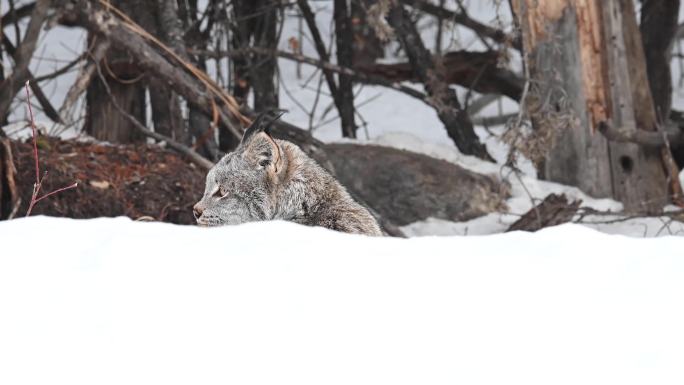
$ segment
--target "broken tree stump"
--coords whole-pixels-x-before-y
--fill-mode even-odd
[[[578,200],[570,203],[565,195],[550,194],[538,205],[531,209],[519,219],[510,226],[506,231],[523,231],[534,232],[546,227],[554,226],[566,223],[571,221],[579,208],[582,201]]]

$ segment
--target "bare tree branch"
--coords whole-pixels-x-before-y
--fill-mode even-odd
[[[42,26],[47,16],[51,1],[49,0],[38,0],[31,13],[31,18],[27,27],[25,35],[14,56],[14,61],[15,65],[12,74],[0,84],[0,117],[4,117],[8,112],[14,97],[31,75],[28,68],[32,55],[35,50]]]
[[[671,124],[666,125],[663,129],[663,133],[656,131],[648,131],[640,129],[624,129],[613,127],[606,122],[601,122],[597,129],[609,140],[617,142],[633,143],[648,147],[652,147],[657,148],[665,146],[667,141],[673,147],[680,147],[684,142],[684,132],[678,126]]]
[[[219,121],[223,124],[238,138],[242,136],[242,131],[237,120],[244,117],[237,110],[237,115],[232,111],[226,111],[223,101],[216,100],[220,97],[201,80],[190,74],[180,66],[170,62],[149,43],[138,31],[139,26],[132,26],[126,24],[103,9],[99,9],[88,1],[78,0],[74,2],[66,2],[63,9],[62,22],[82,26],[91,32],[109,40],[112,46],[125,50],[135,59],[139,67],[152,75],[161,79],[179,94],[184,96],[189,104],[195,106],[209,116],[213,116],[215,109],[219,116]]]
[[[520,101],[525,82],[524,78],[514,72],[507,69],[498,67],[500,53],[495,51],[487,51],[481,52],[460,50],[448,52],[441,56],[435,56],[434,61],[438,64],[437,68],[442,71],[442,75],[449,84],[455,84],[482,93],[492,93],[504,95],[515,101]],[[374,64],[355,67],[356,70],[364,73],[381,76],[396,82],[403,81],[417,82],[421,81],[408,61],[388,64]]]
[[[357,81],[369,84],[383,86],[406,94],[427,103],[427,96],[423,93],[413,88],[408,87],[379,76],[369,75],[353,69],[339,66],[331,63],[298,54],[277,50],[271,50],[259,47],[252,47],[243,49],[228,51],[203,51],[191,50],[190,52],[194,54],[200,54],[215,58],[228,57],[238,57],[247,55],[254,52],[276,56],[290,60],[305,63],[328,71],[332,73],[341,73],[349,76],[353,78]]]
[[[391,4],[387,19],[389,24],[393,27],[410,62],[419,79],[424,83],[425,90],[433,101],[433,105],[448,134],[462,153],[476,156],[483,159],[493,161],[486,148],[480,141],[474,131],[472,123],[466,111],[462,109],[455,91],[449,87],[441,71],[437,68],[437,64],[425,46],[420,35],[403,6],[399,4]]]
[[[493,126],[502,125],[507,123],[518,116],[518,113],[510,113],[506,114],[488,117],[477,117],[472,119],[473,124],[483,126]]]
[[[126,26],[117,18],[102,9],[94,7],[91,2],[83,0],[62,0],[62,16],[61,22],[71,25],[78,25],[101,37],[110,41],[111,45],[127,51],[141,69],[162,80],[192,105],[209,117],[217,116],[220,124],[226,125],[237,138],[242,138],[242,129],[238,126],[242,121],[249,122],[255,115],[253,110],[243,107],[235,115],[212,90],[208,89],[206,84],[199,79],[195,73],[191,75],[175,63],[171,63],[165,56],[160,53],[135,29]],[[322,144],[311,136],[308,132],[279,120],[274,125],[273,135],[295,142],[308,154],[326,166],[325,158],[320,149]],[[240,122],[236,121],[236,116],[240,116]]]
[[[320,66],[336,107],[342,119],[342,132],[343,136],[354,136],[354,130],[349,128],[354,126],[353,119],[353,113],[351,117],[351,122],[348,121],[349,117],[343,98],[344,98],[333,75],[333,71],[330,67]],[[322,62],[330,63],[330,57],[327,51],[323,40],[315,22],[315,16],[309,5],[307,0],[297,0],[299,7],[310,31],[313,39],[316,50]]]
[[[442,19],[449,20],[464,26],[474,31],[479,35],[484,36],[499,43],[505,44],[510,42],[514,48],[521,50],[521,44],[519,36],[511,36],[501,30],[489,26],[479,22],[471,18],[464,12],[455,12],[433,4],[425,0],[400,0],[402,3]]]
[[[55,108],[52,105],[49,99],[42,90],[38,84],[46,77],[35,78],[31,71],[27,67],[28,78],[32,92],[43,109],[46,116],[56,123],[62,123],[61,119]],[[9,39],[3,34],[2,37],[2,43],[8,54],[14,56],[16,53],[16,49]],[[58,75],[67,71],[72,66],[76,64],[81,59],[78,58],[62,68],[62,70],[50,75]]]
[[[24,18],[30,16],[34,9],[36,4],[35,2],[31,2],[23,5],[3,15],[0,21],[0,25],[4,27],[5,26],[10,24],[15,23]]]

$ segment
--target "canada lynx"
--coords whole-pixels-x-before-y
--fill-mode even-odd
[[[256,221],[280,219],[312,226],[318,226],[345,232],[378,236],[383,235],[378,224],[368,210],[353,200],[343,186],[297,146],[287,141],[273,139],[269,132],[270,125],[279,117],[269,117],[267,113],[262,113],[244,133],[241,143],[235,151],[226,155],[208,172],[204,195],[194,207],[194,214],[198,224],[206,226],[228,225]]]

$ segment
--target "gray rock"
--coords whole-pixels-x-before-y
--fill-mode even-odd
[[[401,226],[431,217],[454,221],[464,221],[493,212],[506,210],[505,200],[508,196],[509,186],[492,177],[476,173],[449,162],[424,155],[392,148],[372,145],[340,144],[325,145],[325,151],[334,167],[336,176],[343,185],[381,215],[396,224]]]

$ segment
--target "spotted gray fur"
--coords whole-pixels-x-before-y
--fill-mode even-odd
[[[383,235],[376,221],[366,208],[354,201],[342,185],[297,146],[287,141],[273,139],[268,132],[268,123],[260,116],[246,131],[242,142],[235,151],[222,158],[207,174],[204,196],[193,208],[198,225],[209,226],[232,225],[248,222],[280,219],[311,226],[319,226],[343,232],[378,236]]]

